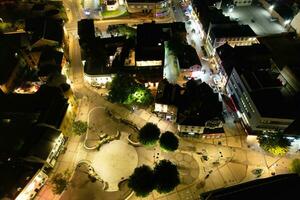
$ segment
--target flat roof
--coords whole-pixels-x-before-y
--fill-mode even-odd
[[[224,38],[239,37],[254,37],[256,36],[255,32],[251,29],[251,27],[247,25],[231,24],[223,24],[221,25],[216,25],[212,27],[210,31],[213,37],[216,38],[221,38],[226,37]]]
[[[263,117],[278,118],[295,119],[297,116],[296,103],[294,98],[286,97],[281,93],[280,89],[275,88],[271,88],[269,89],[263,89],[250,92],[250,95],[252,100],[259,111],[260,115]]]

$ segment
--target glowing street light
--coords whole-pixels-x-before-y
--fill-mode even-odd
[[[272,4],[269,8],[270,12],[271,11],[273,10],[275,6],[273,5]]]

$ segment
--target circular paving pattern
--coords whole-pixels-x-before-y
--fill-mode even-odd
[[[118,183],[123,180],[128,178],[133,172],[138,163],[138,156],[135,148],[120,140],[115,140],[101,147],[100,151],[96,152],[94,157],[92,161],[92,165],[96,173],[100,176],[102,180],[108,183],[109,185],[108,191],[114,191],[118,190]]]

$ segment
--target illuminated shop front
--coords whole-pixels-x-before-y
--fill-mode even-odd
[[[105,87],[108,85],[106,84],[111,82],[114,76],[113,74],[94,75],[89,75],[85,73],[84,76],[84,80],[92,86],[97,87],[107,88]]]
[[[42,169],[41,168],[31,180],[25,187],[17,197],[15,200],[30,200],[34,198],[37,193],[38,190],[42,188],[48,178],[48,176],[44,173]]]

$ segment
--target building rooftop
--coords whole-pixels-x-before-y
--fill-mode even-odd
[[[80,38],[81,41],[85,41],[87,40],[94,39],[95,37],[95,33],[94,20],[92,19],[83,19],[79,21],[78,22],[78,34]]]
[[[251,98],[259,112],[262,117],[279,118],[295,119],[297,116],[297,110],[295,109],[297,106],[296,102],[294,98],[286,97],[281,93],[280,89],[272,88],[266,88],[268,89],[257,90],[250,93]]]
[[[26,19],[25,30],[33,33],[31,37],[31,43],[33,44],[39,40],[42,39],[50,40],[58,42],[60,44],[62,43],[63,35],[63,24],[61,19],[52,19],[48,18],[46,19],[41,17],[39,18],[32,18]]]
[[[197,65],[201,66],[201,63],[197,53],[196,49],[189,45],[182,45],[183,48],[182,51],[178,52],[181,54],[177,55],[177,56],[179,63],[181,69],[187,69],[195,65]]]
[[[39,60],[38,66],[39,70],[39,72],[38,72],[40,76],[46,76],[54,72],[61,72],[62,67],[63,53],[52,49],[46,49],[42,50]]]
[[[19,49],[27,46],[28,44],[28,37],[27,33],[2,34],[0,32],[0,58],[2,65],[1,63],[0,70],[0,84],[6,83],[16,66],[19,61],[19,59],[17,56],[18,52],[19,54]]]
[[[210,33],[212,37],[212,39],[215,38],[225,38],[244,37],[255,37],[256,35],[249,25],[230,24],[222,24],[218,25],[213,26],[210,30]]]
[[[157,91],[157,93],[155,101],[157,103],[171,105],[177,105],[179,100],[180,93],[181,87],[178,85],[170,84],[166,79],[162,79],[164,80],[160,81]]]
[[[1,105],[6,105],[0,107],[0,114],[1,118],[8,119],[15,119],[24,118],[29,119],[36,122],[42,123],[46,123],[55,127],[59,128],[61,122],[67,109],[68,105],[67,99],[64,97],[60,88],[54,87],[43,86],[34,94],[9,94],[0,96],[0,101]]]
[[[203,193],[199,196],[201,200],[231,200],[252,199],[260,199],[264,198],[271,199],[294,199],[298,194],[298,189],[300,186],[300,179],[299,175],[295,174],[285,174],[283,175],[279,175],[267,178],[258,179],[256,180],[247,182],[229,187],[215,190]]]
[[[245,71],[254,71],[258,70],[262,71],[266,69],[269,69],[271,65],[270,58],[271,54],[269,50],[263,45],[259,44],[255,44],[250,46],[238,46],[232,47],[228,44],[227,43],[217,48],[216,51],[222,62],[222,66],[223,66],[228,76],[231,74],[233,67],[240,73],[244,72]]]
[[[185,91],[181,98],[178,111],[177,118],[177,123],[181,125],[192,125],[201,126],[205,125],[206,121],[214,119],[222,119],[222,104],[219,100],[218,94],[213,92],[209,85],[204,82],[196,81],[192,79],[187,82]]]
[[[51,151],[55,140],[61,132],[56,129],[44,126],[37,126],[30,119],[22,118],[18,119],[4,120],[0,120],[0,156],[1,160],[0,165],[0,175],[1,179],[0,192],[0,198],[7,197],[14,199],[19,192],[17,188],[24,188],[25,186],[31,179],[39,169],[43,166]]]
[[[300,67],[300,58],[298,54],[299,54],[300,50],[300,38],[299,38],[295,35],[291,33],[287,33],[289,34],[283,34],[275,35],[259,38],[259,42],[267,47],[272,54],[272,58],[279,68],[280,69],[287,65],[288,66],[296,71],[299,71]]]

